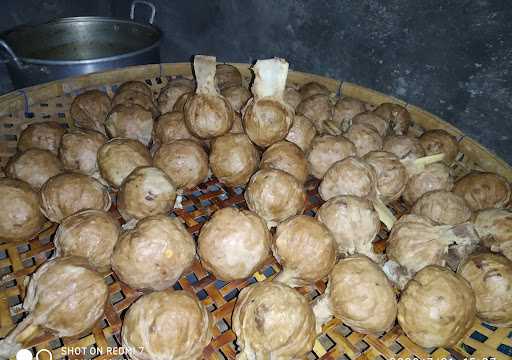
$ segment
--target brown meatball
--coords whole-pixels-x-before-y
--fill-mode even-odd
[[[43,215],[40,210],[40,201],[37,192],[32,189],[30,185],[22,181],[5,178],[0,178],[0,239],[7,241],[29,240],[42,230],[45,220]]]
[[[353,195],[373,199],[376,195],[376,188],[377,176],[375,171],[372,166],[368,164],[360,158],[351,156],[335,163],[325,174],[319,186],[318,191],[322,199],[326,201],[338,195]]]
[[[376,187],[380,198],[384,203],[388,203],[399,198],[405,189],[408,179],[407,171],[405,166],[401,162],[397,156],[391,153],[383,151],[373,151],[366,154],[363,159],[372,166],[376,173],[377,179]]]
[[[174,79],[169,82],[161,91],[158,97],[157,102],[158,108],[161,114],[164,114],[173,111],[174,106],[177,101],[183,94],[193,92],[195,88],[194,82],[186,79]]]
[[[242,76],[239,70],[235,66],[228,64],[216,64],[215,82],[217,87],[221,91],[230,87],[242,86]]]
[[[263,265],[270,255],[271,236],[264,220],[254,212],[228,207],[216,211],[213,216],[202,228],[198,240],[198,253],[204,267],[218,278],[224,281],[229,281],[248,278]]]
[[[402,195],[405,202],[410,205],[414,204],[422,195],[430,191],[439,190],[445,190],[450,191],[453,187],[454,182],[450,170],[450,168],[443,163],[432,163],[434,164],[427,165],[424,170],[419,173],[410,176],[405,189]]]
[[[43,150],[33,148],[17,154],[10,159],[6,166],[6,172],[8,177],[25,181],[33,187],[34,189],[39,190],[44,183],[50,178],[62,172],[63,172],[63,165],[55,155],[47,150]]]
[[[341,97],[334,106],[333,117],[332,119],[334,124],[343,132],[347,131],[352,124],[352,119],[357,115],[362,113],[366,111],[364,103],[356,99],[348,97]]]
[[[108,116],[105,122],[105,126],[107,130],[108,135],[113,138],[117,137],[134,139],[139,141],[146,146],[148,146],[151,140],[153,127],[153,117],[151,112],[136,104],[128,105],[121,104],[114,107]]]
[[[293,124],[288,133],[285,139],[290,142],[294,143],[301,148],[304,153],[307,153],[311,147],[312,142],[315,137],[317,133],[316,129],[311,121],[304,116],[296,115],[294,118]]]
[[[140,298],[129,308],[124,319],[122,330],[122,347],[130,354],[130,358],[136,360],[157,359],[190,360],[197,360],[201,358],[204,350],[211,340],[212,334],[213,321],[210,314],[206,308],[195,296],[183,291],[165,290],[144,295]]]
[[[323,135],[315,137],[312,142],[311,148],[307,154],[307,158],[309,162],[310,172],[313,176],[319,179],[322,179],[327,171],[333,164],[350,156],[356,155],[356,149],[354,144],[346,138],[342,136]]]
[[[171,143],[162,145],[157,151],[154,156],[154,165],[163,170],[171,179],[177,188],[193,188],[202,182],[207,178],[209,169],[208,164],[208,156],[202,147],[196,141],[190,140],[178,140]]]
[[[122,92],[117,92],[112,101],[112,109],[120,105],[124,105],[128,107],[131,107],[135,105],[139,106],[150,113],[152,117],[156,117],[159,115],[159,111],[157,107],[153,101],[153,98],[146,95],[138,91],[130,90],[126,90]]]
[[[117,207],[119,212],[126,221],[134,219],[141,219],[148,216],[169,213],[173,207],[176,197],[176,188],[172,181],[163,171],[156,167],[139,167],[132,171],[124,181],[117,196]]]
[[[87,91],[77,96],[73,101],[70,108],[70,114],[74,122],[74,125],[79,128],[94,130],[106,134],[104,123],[111,108],[111,101],[106,93],[96,90],[90,90],[92,91]]]
[[[252,142],[261,147],[267,147],[277,142],[282,140],[286,137],[293,122],[294,115],[292,109],[285,104],[270,98],[265,98],[257,100],[253,98],[248,103],[245,109],[243,117],[243,122],[245,130]]]
[[[326,277],[331,271],[336,261],[337,247],[333,236],[326,226],[314,218],[304,215],[298,215],[279,224],[276,230],[272,248],[275,257],[283,267],[283,269],[274,280],[281,282],[293,287],[304,286],[311,284]],[[301,248],[301,252],[296,250]]]
[[[463,197],[468,203],[472,210],[479,210],[487,208],[500,208],[504,207],[509,203],[511,196],[511,189],[510,185],[506,179],[500,175],[488,172],[477,172],[475,171],[463,177],[456,182],[454,187],[453,192]]]
[[[86,209],[69,216],[62,221],[55,234],[54,240],[57,256],[77,256],[87,259],[91,267],[100,272],[104,272],[109,270],[111,265],[111,257],[120,232],[120,225],[116,218],[110,213],[102,210]]]
[[[456,158],[459,152],[459,146],[456,138],[444,130],[440,129],[436,129],[434,130],[430,130],[423,133],[419,140],[422,147],[424,148],[426,155],[433,155],[441,153],[445,153],[444,162],[449,166]]]
[[[309,82],[304,84],[300,87],[299,92],[303,100],[311,96],[319,94],[328,95],[330,92],[328,88],[322,84],[312,81],[314,82]]]
[[[412,122],[410,114],[407,109],[400,105],[392,103],[383,103],[376,108],[373,112],[377,115],[383,118],[389,122],[392,132],[397,135],[407,135],[410,126]]]
[[[111,198],[106,188],[99,182],[93,178],[83,174],[66,172],[55,176],[49,179],[43,186],[40,193],[41,201],[41,210],[47,218],[54,222],[61,222],[64,218],[84,209],[88,209],[109,210],[111,205]]]
[[[409,282],[402,294],[398,306],[398,322],[406,334],[414,343],[426,348],[435,347],[453,346],[467,333],[474,323],[476,310],[474,293],[467,281],[450,270],[439,266],[432,265],[425,268],[416,274],[413,281]]]
[[[320,134],[327,132],[331,133],[332,128],[330,132],[327,122],[331,121],[332,117],[333,107],[329,96],[324,94],[317,94],[308,97],[302,100],[299,104],[296,109],[296,114],[304,116],[311,120],[317,130]],[[334,133],[335,136],[342,132],[337,129],[340,133]]]
[[[437,223],[447,225],[456,225],[467,221],[471,218],[472,212],[467,203],[463,198],[454,193],[444,190],[437,190],[428,192],[421,196],[410,211],[412,213],[424,216]]]
[[[165,215],[157,215],[147,217],[138,222],[135,227],[122,233],[114,250],[112,258],[112,268],[122,281],[134,288],[141,289],[163,290],[172,286],[182,275],[185,270],[191,266],[195,258],[195,245],[194,241],[181,222],[176,218],[171,218]]]
[[[48,122],[34,123],[27,126],[20,134],[18,139],[17,148],[19,151],[23,151],[34,148],[51,151],[52,153],[57,154],[61,141],[61,139],[65,132],[64,128],[60,126],[57,122],[50,121]]]
[[[388,121],[372,112],[365,112],[357,115],[352,118],[352,125],[360,124],[365,125],[377,131],[381,137],[386,136],[389,131],[389,125]]]
[[[259,154],[256,148],[245,134],[233,134],[229,133],[214,139],[211,144],[211,151],[209,159],[211,168],[214,175],[222,182],[229,186],[237,186],[246,184],[249,180],[253,173],[257,170],[259,162]]]
[[[98,151],[98,164],[101,175],[112,187],[119,188],[126,177],[136,168],[140,166],[149,166],[152,162],[151,156],[147,148],[140,142],[132,139],[118,138],[114,138],[102,145]]]
[[[303,184],[306,182],[309,172],[308,163],[302,150],[296,145],[287,141],[282,141],[272,145],[263,153],[260,166],[260,169],[269,168],[282,170],[294,176],[299,182]]]
[[[141,81],[127,81],[122,84],[117,88],[116,93],[119,93],[127,91],[133,91],[141,93],[145,96],[151,98],[153,97],[153,94],[151,88],[145,83]]]
[[[98,173],[99,169],[97,158],[99,149],[107,140],[106,136],[99,132],[91,130],[75,130],[64,134],[59,151],[59,157],[64,166],[67,170],[76,171],[90,176]]]
[[[271,169],[261,169],[252,176],[244,194],[249,209],[255,212],[268,222],[267,223],[271,226],[290,217],[302,213],[305,206],[306,194],[304,188],[295,177],[281,170]]]
[[[368,153],[372,151],[377,151],[381,150],[383,145],[383,141],[380,135],[375,129],[364,124],[353,124],[345,134],[345,137],[349,140],[355,145],[356,149],[357,156],[362,157]]]
[[[393,153],[397,156],[402,160],[408,161],[412,161],[425,156],[425,151],[421,145],[418,139],[410,136],[402,135],[395,135],[384,138],[383,150],[385,151]]]
[[[240,86],[231,86],[233,87],[224,88],[221,93],[228,101],[231,105],[235,112],[240,112],[252,96],[249,90],[244,87]]]
[[[183,113],[179,112],[170,112],[161,115],[156,121],[153,128],[153,142],[158,145],[163,144],[170,143],[176,140],[189,139],[196,140],[200,140],[193,135],[192,135],[186,126]]]

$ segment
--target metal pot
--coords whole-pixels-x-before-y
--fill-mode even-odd
[[[130,20],[117,19],[106,17],[77,17],[57,19],[43,24],[32,26],[22,26],[4,34],[0,41],[0,48],[3,47],[7,54],[7,67],[14,86],[20,88],[77,75],[134,65],[160,63],[160,49],[161,31],[153,25],[156,10],[153,4],[146,1],[136,0],[131,3]],[[147,25],[133,21],[135,16],[135,8],[137,4],[143,4],[151,8],[151,15]]]

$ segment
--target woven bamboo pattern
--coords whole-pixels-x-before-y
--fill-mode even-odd
[[[306,359],[338,360],[409,359],[476,359],[491,358],[503,360],[512,358],[512,328],[496,328],[476,321],[472,330],[452,349],[424,349],[411,342],[398,326],[379,336],[359,334],[334,318],[324,326],[324,333],[318,337],[314,348]],[[55,338],[51,333],[38,333],[26,346],[37,350],[50,349],[54,359],[123,359],[120,336],[124,312],[142,293],[129,288],[118,280],[114,273],[105,276],[109,285],[110,299],[104,317],[91,332],[72,338]],[[215,322],[213,340],[204,352],[203,358],[209,360],[235,359],[237,351],[235,335],[231,329],[231,316],[239,291],[253,282],[269,280],[280,271],[280,266],[271,258],[264,266],[249,279],[226,283],[216,279],[202,268],[198,260],[174,286],[194,294],[201,300],[212,314]],[[26,316],[22,304],[29,275],[41,264],[54,254],[52,237],[57,225],[48,223],[46,229],[36,238],[28,242],[0,244],[0,275],[3,281],[0,290],[0,337],[4,336]],[[91,88],[98,88],[112,94],[120,83],[129,79],[109,74],[105,84],[79,87],[75,82],[64,86],[69,92],[33,103],[31,99],[39,97],[33,95],[16,111],[7,113],[0,99],[0,165],[4,165],[9,156],[15,153],[18,134],[28,124],[41,121],[57,121],[64,127],[70,127],[69,106],[76,94]],[[229,188],[212,178],[206,182],[183,194],[182,209],[175,209],[168,215],[179,217],[196,240],[201,227],[217,209],[230,206],[246,208],[242,187]],[[484,149],[467,142],[453,170],[460,176],[475,168],[480,168],[497,171],[506,176],[510,168],[502,164]],[[331,90],[355,97],[368,102],[377,104],[385,101],[400,101],[358,86],[323,78]],[[308,196],[305,214],[314,216],[318,207],[323,203],[317,192],[318,180],[309,180],[306,185]],[[325,282],[320,281],[313,286],[299,289],[310,301],[325,291]],[[147,77],[141,76],[144,81],[154,89],[155,95],[168,82],[168,76]],[[413,118],[425,128],[444,127],[444,122],[428,124],[420,119],[425,114],[402,102],[410,108]],[[383,226],[375,246],[376,251],[384,252],[387,233]],[[401,201],[389,205],[397,217],[409,210]],[[295,73],[289,77],[298,83],[319,79],[305,74]],[[466,139],[463,134],[449,127],[449,131],[457,135],[462,144]],[[484,151],[484,162],[479,162],[478,151]],[[50,359],[49,354],[41,353],[39,359]],[[415,126],[414,131],[421,133],[423,127]],[[139,69],[131,74],[147,74]],[[112,212],[120,219],[114,205]],[[245,66],[244,75],[248,78],[249,74]],[[182,75],[191,73],[180,70]]]

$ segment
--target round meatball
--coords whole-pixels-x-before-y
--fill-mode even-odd
[[[294,118],[293,124],[288,133],[285,139],[290,142],[296,144],[304,153],[308,152],[311,146],[313,140],[317,134],[316,129],[313,124],[310,120],[303,116],[296,115]]]
[[[124,220],[129,221],[133,219],[141,219],[148,216],[160,214],[167,214],[172,210],[176,197],[176,189],[172,181],[163,171],[156,167],[140,167],[133,170],[124,181],[118,194],[117,201],[117,207]]]
[[[144,289],[161,290],[171,287],[181,277],[185,270],[191,266],[195,258],[195,242],[184,226],[177,218],[171,218],[164,215],[156,215],[147,217],[138,222],[135,227],[122,233],[114,250],[112,258],[112,268],[121,281],[136,289]]]
[[[379,197],[384,203],[388,203],[399,198],[405,189],[408,179],[406,167],[404,166],[397,156],[391,153],[383,151],[373,151],[366,154],[363,159],[372,166],[375,171],[377,178],[376,186]]]
[[[425,151],[421,145],[418,139],[410,136],[402,135],[395,135],[384,138],[383,150],[395,154],[400,160],[409,161],[413,161],[417,159],[425,156]]]
[[[162,145],[157,151],[154,156],[154,165],[158,167],[167,174],[177,188],[193,188],[202,182],[207,178],[209,169],[208,166],[208,157],[205,151],[196,141],[190,140],[178,140],[171,143]]]
[[[269,168],[282,170],[294,176],[300,183],[304,184],[306,181],[309,174],[309,170],[308,163],[302,150],[296,145],[287,141],[282,141],[272,145],[263,153],[260,168],[262,169]]]
[[[383,118],[389,122],[392,132],[396,135],[407,135],[410,126],[412,122],[410,114],[407,109],[402,106],[398,104],[390,103],[383,103],[378,106],[373,112],[377,115]]]
[[[29,240],[42,230],[45,220],[40,210],[40,201],[37,192],[33,190],[30,185],[22,181],[5,178],[0,178],[0,239],[6,241]]]
[[[320,207],[316,215],[318,220],[325,225],[332,233],[337,244],[338,253],[345,255],[363,254],[371,258],[375,258],[372,244],[376,237],[380,229],[380,221],[377,213],[373,207],[372,203],[367,199],[351,195],[344,195],[331,198]]]
[[[50,178],[62,172],[63,172],[63,165],[54,154],[47,150],[33,148],[17,154],[10,159],[6,166],[6,172],[8,177],[25,181],[33,187],[34,189],[39,190],[44,183]]]
[[[475,228],[481,240],[483,245],[489,247],[491,251],[503,253],[508,259],[512,261],[512,213],[511,209],[499,209],[491,208],[478,211],[474,219]]]
[[[197,93],[186,102],[184,109],[185,122],[189,130],[193,135],[203,139],[210,139],[225,134],[231,129],[234,118],[234,112],[229,102],[223,96],[210,94],[199,94]]]
[[[18,138],[17,147],[18,151],[25,151],[32,148],[47,150],[57,155],[61,140],[66,130],[56,122],[50,121],[49,122],[33,123],[27,126],[20,134]]]
[[[120,232],[120,224],[111,213],[101,210],[87,209],[78,212],[64,219],[59,226],[55,234],[54,240],[57,256],[77,256],[87,259],[91,267],[100,272],[105,272],[109,270],[111,266],[111,257]]]
[[[229,133],[214,139],[211,144],[211,151],[209,159],[211,168],[214,175],[222,182],[229,186],[237,186],[246,184],[252,175],[257,169],[259,162],[259,154],[256,148],[245,134],[235,134]]]
[[[303,358],[312,349],[316,336],[314,314],[306,298],[292,288],[277,282],[264,282],[251,285],[242,290],[236,302],[232,319],[233,330],[237,336],[241,352],[240,356],[245,359],[290,359]]]
[[[301,214],[305,206],[306,194],[304,188],[295,177],[281,170],[271,169],[262,169],[254,174],[251,178],[244,194],[249,209],[255,212],[267,221],[268,225],[271,226],[288,218],[294,215]]]
[[[354,144],[356,148],[356,152],[357,156],[361,157],[372,151],[377,151],[381,150],[383,145],[383,141],[381,137],[378,132],[374,128],[369,126],[365,124],[353,124],[345,134],[345,137],[349,140]]]
[[[197,360],[201,358],[204,349],[211,342],[213,321],[209,312],[201,302],[192,295],[184,291],[175,291],[165,290],[147,294],[138,299],[128,310],[124,319],[122,329],[122,344],[133,360],[162,359],[185,360]]]
[[[362,113],[366,111],[364,103],[359,100],[353,98],[347,97],[341,97],[337,102],[334,107],[333,115],[332,120],[341,131],[346,132],[352,124],[352,119],[357,115]]]
[[[77,96],[73,101],[70,108],[70,114],[74,124],[77,128],[93,130],[97,131],[103,134],[106,134],[104,123],[111,108],[111,101],[107,94],[98,90],[90,90],[92,91],[87,91]]]
[[[367,334],[376,334],[387,331],[394,325],[397,313],[397,301],[394,289],[384,273],[378,265],[365,256],[355,256],[342,259],[334,267],[330,275],[328,283],[328,289],[325,294],[316,299],[313,309],[317,318],[317,325],[321,324],[333,316],[339,319],[356,331]]]
[[[217,87],[221,91],[228,88],[238,86],[242,86],[242,76],[239,70],[234,66],[230,64],[217,64],[216,67],[215,79],[215,83]]]
[[[220,92],[227,100],[231,105],[235,112],[240,112],[252,96],[250,91],[244,87],[240,86],[232,86],[224,89]]]
[[[61,145],[59,151],[59,157],[63,165],[67,170],[79,172],[91,176],[96,174],[99,172],[99,168],[97,159],[99,149],[107,140],[106,136],[99,132],[91,130],[74,130],[63,135]]]
[[[50,178],[43,186],[40,191],[41,203],[41,210],[49,220],[60,223],[65,218],[79,211],[86,209],[109,210],[111,205],[111,198],[106,188],[98,181],[91,177],[83,174],[66,172]]]
[[[409,205],[413,204],[425,193],[436,190],[443,190],[450,191],[453,187],[454,182],[451,173],[450,168],[443,163],[433,163],[425,167],[423,171],[410,176],[405,189],[402,195],[404,201]]]
[[[177,101],[183,94],[193,92],[195,88],[194,82],[190,80],[182,78],[178,78],[170,81],[161,91],[158,97],[157,101],[157,105],[161,115],[173,111],[174,106]]]
[[[426,155],[433,155],[437,154],[444,153],[444,161],[448,166],[455,160],[459,152],[459,146],[456,138],[444,130],[440,129],[435,129],[424,132],[419,139],[421,146],[424,148]]]
[[[342,132],[339,129],[333,128],[328,123],[332,118],[333,105],[332,104],[329,95],[321,94],[316,94],[303,99],[296,108],[296,114],[304,116],[311,120],[318,132],[322,134],[326,132],[330,133],[334,132],[333,135],[338,135]]]
[[[31,321],[31,325],[40,326],[51,331],[56,337],[69,337],[79,335],[92,328],[102,317],[109,297],[108,287],[101,275],[90,269],[86,259],[75,257],[66,257],[49,260],[39,267],[31,278],[23,304],[24,309],[29,312],[29,317]]]
[[[293,122],[294,115],[292,109],[286,104],[271,98],[262,98],[255,101],[253,97],[248,103],[244,111],[243,120],[244,128],[251,141],[261,147],[267,147],[277,142],[282,140],[286,137]]]
[[[450,225],[456,225],[467,221],[471,218],[472,212],[467,203],[463,198],[454,193],[444,190],[435,190],[424,194],[415,204],[411,210],[412,213],[424,216],[439,224]]]
[[[306,286],[324,278],[331,272],[336,260],[336,243],[332,234],[326,226],[314,218],[304,215],[298,215],[279,224],[276,230],[275,237],[273,243],[273,252],[275,257],[282,266],[283,269],[274,280],[282,282],[292,287],[301,286]],[[301,248],[301,252],[296,250]]]
[[[471,209],[475,211],[488,208],[500,208],[504,207],[509,203],[511,196],[511,186],[505,178],[498,174],[487,172],[473,172],[458,180],[454,185],[453,192],[463,197],[467,202]]]
[[[122,104],[115,106],[109,114],[105,122],[105,126],[110,137],[114,137],[128,138],[140,141],[142,143],[146,146],[148,146],[151,140],[153,127],[153,117],[151,112],[136,104],[128,105]]]
[[[437,347],[453,346],[467,333],[474,323],[476,310],[476,303],[474,293],[467,281],[459,275],[443,267],[431,265],[425,268],[416,274],[413,280],[409,282],[402,294],[398,306],[398,322],[408,337],[415,343],[426,348]]]
[[[188,139],[195,140],[199,140],[193,135],[192,135],[186,126],[183,113],[179,112],[170,112],[161,115],[157,120],[154,125],[153,130],[153,142],[158,145],[170,143],[176,140]]]
[[[506,327],[512,325],[512,262],[506,258],[500,255],[488,253],[471,254],[460,266],[457,272],[468,281],[475,293],[477,315],[481,320],[498,327]]]
[[[373,167],[357,157],[351,156],[335,163],[325,174],[319,186],[318,191],[322,199],[326,201],[338,195],[353,195],[373,199],[376,195],[376,188],[377,176]]]
[[[218,278],[224,281],[229,281],[248,278],[263,265],[270,255],[270,233],[264,221],[256,214],[250,211],[228,207],[216,211],[213,216],[202,228],[198,240],[198,253],[204,267]]]
[[[389,125],[388,121],[379,116],[372,112],[365,112],[357,115],[351,120],[352,125],[364,125],[375,130],[381,137],[385,137],[389,131]]]
[[[309,164],[311,174],[318,179],[322,179],[327,171],[333,164],[350,156],[356,155],[356,148],[352,142],[342,136],[323,135],[315,137],[311,145],[311,148],[307,154],[307,157]]]
[[[126,177],[136,168],[140,166],[150,166],[152,161],[151,156],[147,148],[140,142],[132,139],[118,138],[114,138],[102,145],[98,151],[98,164],[101,175],[112,187],[119,188]]]

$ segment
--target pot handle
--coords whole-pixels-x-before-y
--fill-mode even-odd
[[[147,6],[151,9],[151,13],[148,23],[153,24],[156,12],[156,8],[154,4],[148,1],[140,0],[133,0],[131,6],[130,15],[130,19],[134,21],[135,13],[135,8],[137,4],[142,4]]]
[[[11,60],[20,68],[23,68],[24,66],[20,59],[17,56],[9,45],[2,39],[0,39],[0,47],[4,49],[6,53],[10,56],[11,59],[7,59],[6,58],[7,62]]]

